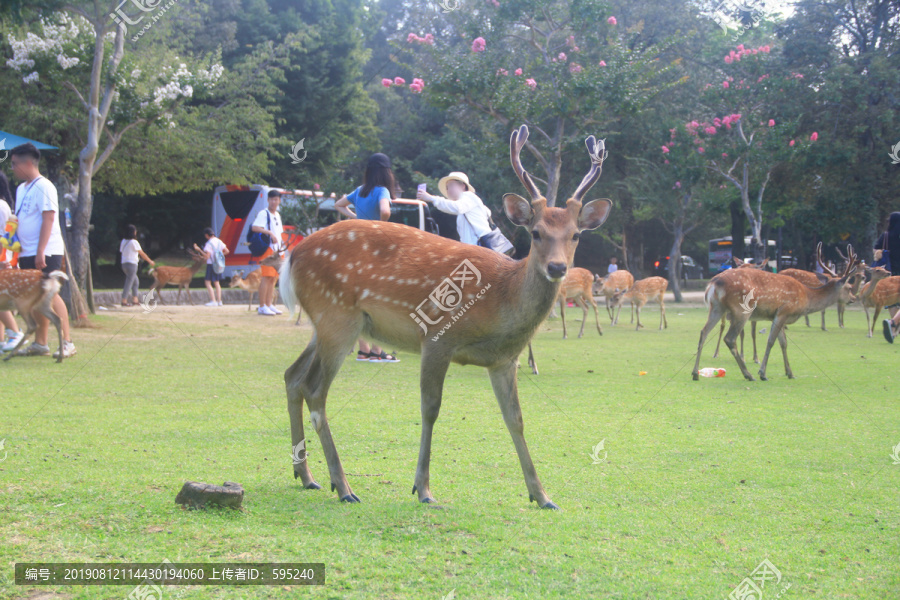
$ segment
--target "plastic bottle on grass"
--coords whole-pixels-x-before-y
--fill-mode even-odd
[[[724,377],[727,371],[723,368],[704,368],[699,370],[699,375],[705,377]]]

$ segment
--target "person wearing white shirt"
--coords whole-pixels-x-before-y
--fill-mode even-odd
[[[4,339],[2,333],[5,328],[6,340],[0,347],[0,352],[5,352],[13,350],[24,335],[19,329],[12,311],[0,311],[0,322],[3,326],[0,330],[0,340]],[[0,171],[0,235],[5,231],[6,224],[12,214],[12,198],[8,180],[4,174]],[[6,256],[0,264],[0,268],[10,268],[10,257]],[[0,255],[10,254],[9,250],[0,249]]]
[[[268,203],[267,209],[259,211],[254,220],[251,230],[255,233],[264,233],[270,237],[270,247],[259,259],[261,260],[279,251],[282,240],[283,225],[278,210],[281,200],[281,193],[274,189],[269,191],[267,199]],[[258,314],[266,316],[274,316],[283,312],[274,306],[274,292],[278,272],[274,267],[266,265],[260,266],[261,278],[258,294],[259,298]],[[283,252],[279,253],[283,258]]]
[[[126,228],[126,234],[120,243],[121,265],[126,277],[122,295],[121,303],[123,307],[139,305],[138,295],[139,283],[137,274],[140,257],[152,266],[156,263],[145,254],[136,238],[138,229],[130,223]],[[128,301],[129,293],[132,299]]]
[[[457,231],[462,243],[477,245],[481,237],[491,232],[489,221],[490,211],[476,194],[474,188],[469,182],[467,175],[461,172],[453,172],[439,181],[438,186],[444,197],[434,196],[421,189],[417,192],[417,198],[430,203],[443,212],[457,215]]]
[[[10,163],[14,176],[23,181],[16,190],[15,214],[19,220],[17,232],[22,248],[19,258],[19,269],[37,269],[47,273],[61,269],[65,249],[58,218],[58,198],[55,186],[39,173],[40,152],[32,143],[26,143],[9,150]],[[36,312],[37,329],[33,343],[18,350],[17,354],[25,356],[49,355],[48,336],[49,320],[42,314]],[[67,307],[58,294],[52,299],[51,308],[60,318],[65,342],[55,355],[62,351],[64,357],[70,357],[77,352],[71,340]]]
[[[206,242],[202,250],[196,243],[193,248],[205,256],[207,265],[204,281],[210,297],[210,301],[204,305],[210,307],[223,306],[220,282],[223,276],[215,271],[213,265],[214,259],[216,252],[221,251],[223,255],[229,254],[229,250],[223,241],[216,237],[214,230],[210,227],[203,229]]]
[[[618,270],[617,263],[617,258],[615,257],[611,257],[610,259],[610,263],[608,267],[607,272],[608,274],[612,274]]]

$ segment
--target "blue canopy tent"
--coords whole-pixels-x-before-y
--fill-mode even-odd
[[[19,145],[31,142],[37,149],[42,151],[49,150],[53,151],[58,150],[58,147],[53,146],[3,131],[0,131],[0,151],[9,150]]]

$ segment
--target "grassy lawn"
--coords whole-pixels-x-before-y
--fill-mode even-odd
[[[534,343],[541,375],[521,370],[519,386],[529,446],[544,488],[563,511],[542,511],[529,501],[518,461],[483,368],[450,366],[432,454],[431,487],[439,505],[421,505],[411,493],[419,441],[418,356],[401,353],[399,365],[346,362],[330,393],[329,421],[358,505],[341,504],[330,490],[320,444],[305,413],[311,469],[323,491],[305,491],[293,480],[283,372],[304,347],[312,331],[283,317],[264,320],[236,305],[215,309],[159,306],[153,313],[110,311],[94,318],[97,328],[72,332],[80,354],[60,365],[41,358],[19,358],[0,364],[2,376],[0,486],[0,598],[126,598],[132,586],[38,587],[13,585],[15,562],[320,562],[326,565],[326,585],[319,587],[168,587],[164,599],[278,597],[415,599],[470,598],[725,598],[766,558],[781,572],[781,582],[767,581],[763,598],[809,598],[900,598],[898,489],[900,469],[889,456],[900,440],[900,403],[891,391],[899,348],[865,336],[861,310],[848,310],[846,330],[837,329],[835,311],[828,313],[829,332],[796,324],[787,333],[795,380],[786,380],[777,344],[768,368],[769,382],[745,382],[730,355],[712,360],[713,338],[700,365],[726,367],[726,378],[691,381],[690,372],[705,308],[669,305],[669,330],[659,332],[656,307],[645,310],[643,332],[622,323],[597,336],[591,316],[583,339],[577,339],[576,309],[568,310],[570,339],[563,340],[558,319],[544,325]],[[183,511],[173,499],[185,480],[242,483],[245,511]],[[589,454],[603,440],[597,465]]]

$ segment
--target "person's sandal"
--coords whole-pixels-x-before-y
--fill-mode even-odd
[[[124,307],[129,307],[133,306],[130,302],[122,301],[121,306]]]
[[[400,362],[395,355],[386,353],[383,351],[378,355],[372,354],[372,358],[370,358],[370,362],[381,362],[396,363]]]
[[[885,338],[889,343],[893,343],[894,339],[893,325],[891,319],[885,319],[883,322],[883,334]]]
[[[357,354],[356,360],[362,362],[367,362],[369,361],[372,354],[369,352],[358,351]]]

